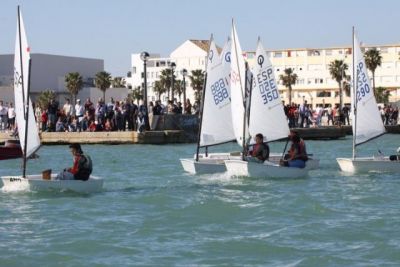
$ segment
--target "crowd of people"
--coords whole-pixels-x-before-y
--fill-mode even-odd
[[[294,103],[290,105],[284,105],[284,109],[290,128],[303,128],[336,125],[340,126],[343,125],[351,125],[350,116],[351,109],[349,105],[345,105],[339,109],[339,105],[323,107],[322,105],[317,105],[314,110],[311,105],[304,101],[304,103],[299,105]],[[397,106],[390,105],[378,106],[381,113],[382,119],[385,125],[398,125],[398,113],[399,111]]]
[[[58,102],[52,99],[46,108],[42,108],[38,106],[35,109],[35,115],[40,129],[44,132],[73,132],[88,131],[92,132],[99,131],[143,131],[146,124],[148,123],[147,118],[151,119],[154,115],[175,114],[182,114],[184,110],[186,114],[194,114],[198,112],[198,105],[193,106],[188,99],[183,110],[182,103],[175,101],[170,101],[165,105],[160,101],[150,102],[147,109],[142,100],[136,105],[129,97],[123,101],[115,101],[112,97],[109,103],[105,103],[101,97],[95,104],[88,98],[83,104],[78,98],[74,107],[68,98],[61,108]]]
[[[192,105],[188,98],[184,104],[175,100],[163,103],[159,100],[149,103],[147,110],[141,100],[137,105],[132,100],[128,98],[122,101],[115,101],[112,97],[108,104],[101,97],[95,104],[88,98],[83,104],[78,98],[73,106],[70,99],[66,99],[64,105],[60,106],[58,101],[51,99],[47,106],[43,107],[34,104],[35,115],[38,126],[41,131],[53,132],[100,131],[143,131],[146,124],[152,126],[151,122],[154,115],[175,114],[198,114],[200,107],[198,101]],[[347,104],[340,109],[338,105],[325,107],[318,105],[314,108],[306,101],[302,104],[292,104],[284,105],[284,109],[288,122],[290,128],[300,128],[315,127],[331,125],[350,125],[350,108]],[[0,131],[14,131],[16,114],[13,103],[4,103],[0,99]],[[398,124],[398,107],[390,105],[378,106],[385,125],[394,125]],[[149,118],[150,122],[145,120]]]

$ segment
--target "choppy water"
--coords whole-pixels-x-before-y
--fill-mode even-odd
[[[242,266],[400,266],[400,174],[345,175],[339,171],[335,157],[351,155],[351,139],[336,141],[307,141],[308,150],[321,159],[321,170],[311,172],[309,178],[293,180],[274,180],[229,178],[224,175],[194,176],[184,174],[179,162],[179,157],[192,157],[195,145],[125,145],[111,146],[101,145],[83,146],[96,163],[94,173],[105,178],[104,192],[91,195],[50,192],[0,192],[0,266],[195,266],[199,265]],[[67,146],[45,146],[40,151],[40,159],[29,162],[29,173],[36,173],[50,167],[54,170],[60,170],[69,165],[72,160]],[[367,155],[374,153],[380,148],[389,155],[400,145],[399,135],[386,135],[371,143],[361,147],[362,152]],[[0,175],[20,174],[20,160],[0,161]],[[273,143],[272,151],[281,151],[285,143]],[[238,148],[233,144],[229,144],[219,149],[227,151]]]

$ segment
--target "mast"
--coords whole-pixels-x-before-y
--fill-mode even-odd
[[[242,142],[242,146],[243,150],[242,156],[242,160],[244,160],[245,156],[244,154],[245,150],[245,134],[246,116],[247,114],[246,109],[245,96],[245,92],[243,89],[242,79],[242,75],[240,72],[239,62],[237,62],[237,70],[239,78],[240,85],[242,98],[242,104],[244,108],[244,115],[243,113],[244,119],[243,123]],[[232,28],[234,31],[233,41],[234,43],[236,60],[238,61],[239,57],[237,49],[237,43],[236,37],[237,39],[236,31],[234,23],[234,21],[232,18]],[[245,78],[245,83],[246,83],[246,79]],[[246,88],[246,84],[245,85]]]
[[[243,117],[244,115],[243,123],[243,127],[242,152],[242,160],[246,159],[245,158],[246,148],[247,144],[246,135],[246,125],[248,129],[248,125],[250,113],[251,100],[252,86],[252,76],[251,74],[249,92],[247,98],[248,99],[244,98],[244,105],[245,107]],[[246,69],[245,78],[245,96],[246,96],[248,81],[248,64],[246,61],[245,66],[246,66],[245,71]]]
[[[25,135],[24,144],[23,163],[23,178],[27,177],[26,176],[26,167],[27,159],[26,155],[27,153],[27,149],[28,133],[29,129],[28,125],[29,121],[29,101],[30,87],[30,83],[31,63],[31,59],[29,59],[29,64],[28,68],[29,70],[27,79],[28,84],[27,85],[27,95],[26,99],[27,101],[26,108],[24,109],[26,121],[25,119]]]
[[[207,82],[207,74],[208,76],[207,69],[208,63],[210,50],[211,46],[211,43],[213,39],[213,36],[212,33],[209,42],[209,47],[207,55],[207,58],[205,62],[205,77],[203,85],[203,90],[201,102],[200,106],[199,119],[200,119],[197,142],[196,157],[196,161],[199,161],[200,140],[201,136],[202,126],[203,120],[203,116],[205,97],[205,93]],[[208,151],[208,150],[206,145],[206,155]]]
[[[23,71],[23,60],[21,30],[21,23],[20,10],[20,6],[17,7],[18,27],[19,49],[20,58],[20,62],[21,70],[20,68],[21,76],[22,95],[23,103],[23,110],[25,122],[24,146],[23,157],[23,164],[22,177],[24,177],[25,179],[26,173],[26,168],[27,156],[26,158],[27,150],[27,143],[28,123],[28,119],[29,103],[27,103],[28,98],[25,94],[24,81],[25,79]],[[29,76],[28,78],[28,95],[29,93]],[[30,70],[30,65],[31,61],[29,59],[29,72]]]
[[[352,155],[353,161],[356,157],[356,144],[357,124],[357,98],[356,100],[357,84],[358,76],[356,76],[357,74],[355,70],[356,69],[355,58],[355,43],[354,45],[355,40],[354,36],[355,34],[354,25],[352,28],[352,36],[353,44],[352,49],[353,73],[353,88],[352,93],[353,93],[352,97],[353,103],[353,125],[354,123],[353,132],[352,153]]]

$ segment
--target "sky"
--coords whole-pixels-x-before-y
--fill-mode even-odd
[[[400,0],[280,0],[194,0],[35,0],[0,0],[0,54],[9,54],[14,52],[16,28],[17,5],[21,6],[31,52],[70,56],[104,59],[105,69],[114,76],[125,76],[130,68],[131,54],[146,51],[150,53],[158,53],[166,57],[183,42],[189,39],[209,39],[212,33],[218,45],[222,46],[230,32],[232,17],[235,21],[240,42],[243,50],[255,50],[257,39],[259,35],[266,49],[307,48],[333,47],[351,45],[352,26],[356,27],[359,40],[368,45],[400,44],[400,25],[399,20]]]

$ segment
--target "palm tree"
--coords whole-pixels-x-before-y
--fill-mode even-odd
[[[51,99],[55,99],[55,92],[49,89],[48,90],[42,91],[38,97],[37,100],[37,102],[39,106],[42,110],[46,110],[47,109]]]
[[[287,87],[289,92],[289,104],[293,103],[292,102],[292,84],[293,86],[296,82],[298,77],[297,74],[294,73],[292,68],[286,68],[284,71],[285,74],[281,74],[280,77],[280,79],[285,87]]]
[[[345,60],[333,60],[329,65],[329,70],[332,78],[338,83],[339,87],[339,100],[340,110],[343,106],[343,90],[342,81],[347,79],[346,70],[348,70],[348,65],[343,61]]]
[[[380,51],[379,51],[375,48],[374,48],[367,50],[364,55],[365,59],[366,67],[371,71],[373,80],[373,90],[376,97],[375,86],[375,71],[378,66],[381,66],[382,60],[382,56],[380,55]]]
[[[125,88],[126,86],[126,82],[124,78],[122,77],[114,77],[111,82],[113,88]]]
[[[135,87],[132,91],[132,96],[133,100],[137,100],[138,105],[139,104],[139,100],[143,99],[143,91],[140,86]]]
[[[377,87],[376,90],[376,100],[378,103],[382,103],[387,104],[389,102],[390,92],[387,88],[381,87]]]
[[[102,72],[98,72],[95,76],[95,83],[96,87],[100,89],[103,93],[103,100],[105,103],[105,93],[108,88],[110,88],[111,82],[111,74],[105,71],[100,71]]]
[[[195,70],[193,70],[191,71],[191,75],[189,75],[191,86],[195,92],[195,98],[197,102],[199,102],[202,89],[203,89],[205,79],[205,75],[203,71],[199,69]]]
[[[174,88],[173,92],[177,94],[179,99],[180,102],[181,100],[181,96],[183,93],[183,81],[181,80],[175,80],[174,84]],[[174,98],[174,96],[171,97]]]
[[[67,89],[70,93],[72,96],[72,103],[75,103],[76,99],[76,96],[78,93],[83,87],[83,80],[81,75],[77,72],[72,72],[65,75],[65,80]]]
[[[165,88],[160,80],[159,81],[155,81],[153,88],[153,90],[158,96],[158,100],[162,99],[161,98],[161,95],[166,92],[166,88]]]
[[[165,89],[165,91],[168,91],[168,98],[169,98],[172,82],[172,77],[171,79],[172,72],[173,71],[169,68],[162,70],[160,75],[159,77],[161,84]],[[175,79],[175,74],[174,77],[173,79]]]

